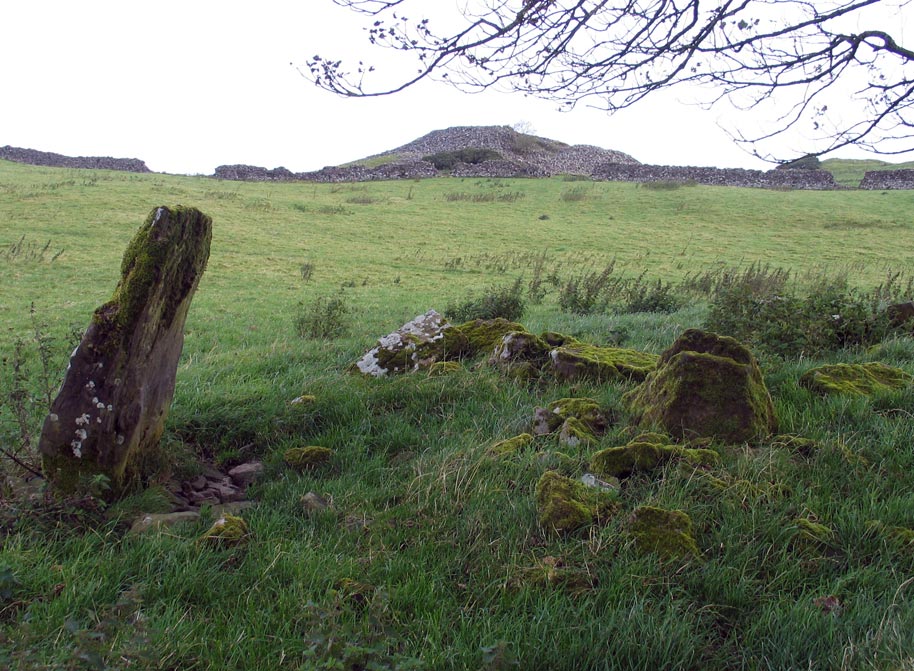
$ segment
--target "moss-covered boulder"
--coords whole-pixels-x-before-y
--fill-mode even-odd
[[[636,546],[641,552],[657,554],[661,559],[681,559],[698,556],[699,552],[693,533],[691,518],[684,512],[679,510],[670,510],[649,506],[641,506],[634,511],[629,521],[629,532],[634,538]]]
[[[713,438],[729,443],[760,440],[774,432],[777,426],[773,405],[756,360],[746,348],[733,338],[691,329],[678,338],[674,344],[660,356],[658,366],[639,387],[625,395],[623,399],[636,425],[660,428],[676,439]]]
[[[559,379],[566,380],[587,379],[601,381],[630,379],[636,381],[644,380],[648,373],[655,369],[658,359],[657,355],[622,348],[604,347],[580,342],[563,336],[560,341],[567,343],[551,349],[550,354],[550,368]],[[549,334],[554,342],[558,342],[557,334]]]
[[[247,522],[242,517],[231,515],[223,515],[200,537],[199,541],[206,544],[223,545],[238,545],[246,541],[250,533]]]
[[[416,350],[420,362],[451,360],[470,358],[483,354],[492,354],[495,348],[507,334],[514,332],[525,332],[524,328],[521,324],[501,318],[478,319],[444,329],[441,338],[421,344]]]
[[[541,371],[549,356],[550,346],[537,336],[526,331],[513,331],[503,336],[502,340],[496,346],[488,362],[515,378],[527,380],[539,377]]]
[[[144,477],[141,464],[152,462],[147,455],[157,450],[174,393],[178,362],[183,347],[185,318],[209,256],[213,221],[194,208],[163,207],[153,209],[128,246],[121,264],[121,278],[110,301],[97,308],[80,343],[71,356],[65,379],[45,421],[39,444],[45,474],[62,492],[73,493],[90,477],[99,475],[107,477],[113,494],[118,494],[133,477]]]
[[[522,433],[522,434],[497,442],[489,448],[490,455],[499,456],[507,456],[515,454],[521,451],[534,442],[534,436],[528,433]]]
[[[444,331],[451,326],[440,314],[432,309],[423,314],[416,317],[393,332],[379,339],[377,344],[356,362],[353,369],[365,375],[373,377],[382,377],[387,375],[415,371],[422,362],[417,349],[426,344],[444,340]],[[434,360],[426,363],[432,364]]]
[[[535,408],[534,414],[533,433],[537,435],[543,435],[555,432],[570,418],[578,419],[594,436],[602,435],[612,422],[611,413],[600,406],[593,398],[561,398],[543,407]]]
[[[328,463],[335,452],[328,448],[320,446],[308,446],[304,447],[289,448],[283,454],[283,458],[286,464],[292,468],[300,470],[307,470],[317,468]]]
[[[539,521],[544,529],[560,533],[568,533],[606,518],[616,510],[617,505],[613,495],[596,488],[589,487],[580,482],[548,470],[539,480],[536,487],[536,499]]]
[[[595,453],[591,458],[590,467],[598,476],[605,478],[625,478],[636,472],[651,472],[672,459],[681,459],[689,463],[703,465],[713,465],[719,461],[719,454],[712,450],[687,448],[673,444],[668,437],[653,433],[638,435],[625,446],[606,448]]]
[[[809,370],[800,379],[800,385],[820,394],[867,395],[900,389],[911,384],[914,377],[902,370],[877,362],[860,364],[836,364],[823,366]]]

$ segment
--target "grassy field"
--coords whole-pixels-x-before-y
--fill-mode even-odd
[[[603,344],[624,333],[626,347],[660,353],[685,329],[705,323],[708,306],[699,300],[672,313],[570,315],[558,305],[559,281],[615,262],[616,273],[673,281],[752,262],[787,268],[802,282],[840,272],[862,287],[876,286],[890,271],[914,267],[914,192],[806,192],[697,187],[658,189],[631,184],[536,180],[447,179],[340,185],[234,183],[200,178],[39,168],[0,162],[0,384],[0,445],[10,448],[24,437],[8,397],[18,360],[33,392],[41,386],[39,348],[47,349],[53,379],[60,380],[73,336],[114,289],[124,248],[153,206],[191,204],[214,218],[213,253],[190,312],[174,402],[164,442],[174,475],[190,475],[201,458],[223,466],[263,457],[267,473],[249,492],[257,505],[244,513],[253,533],[243,547],[215,548],[196,543],[211,519],[152,535],[125,536],[125,520],[156,499],[139,493],[101,521],[73,503],[31,511],[6,491],[0,553],[0,668],[25,669],[914,669],[914,544],[882,530],[914,528],[914,389],[868,398],[820,398],[797,386],[798,377],[820,359],[760,359],[783,432],[816,440],[820,449],[800,455],[776,443],[718,447],[722,463],[710,469],[677,464],[624,482],[620,512],[606,523],[563,538],[538,525],[533,490],[558,446],[549,441],[510,460],[491,457],[490,445],[529,429],[535,407],[566,396],[590,396],[621,414],[599,445],[566,450],[565,468],[580,476],[593,450],[625,443],[630,435],[619,400],[630,383],[518,384],[481,364],[450,376],[366,380],[345,371],[380,336],[432,307],[439,310],[520,276],[529,283],[541,258],[548,291],[520,320],[532,331],[555,330]],[[674,562],[639,553],[625,529],[630,512],[644,504],[688,511],[702,556]],[[304,339],[295,332],[294,321],[317,297],[342,295],[350,308],[351,330],[340,338]],[[914,373],[914,339],[898,336],[875,351],[853,350],[823,355],[826,361],[883,361]],[[336,450],[329,468],[298,474],[281,463],[285,448],[318,444]],[[329,498],[332,509],[305,514],[299,500],[310,490]],[[824,525],[830,533],[818,542],[805,537],[800,519]],[[28,421],[33,436],[41,419],[37,402]],[[303,392],[316,396],[312,405],[290,405]],[[45,344],[35,346],[36,322]]]
[[[821,168],[832,172],[839,184],[850,187],[857,187],[867,171],[914,169],[914,163],[910,162],[904,163],[891,163],[874,159],[826,159],[821,162]]]

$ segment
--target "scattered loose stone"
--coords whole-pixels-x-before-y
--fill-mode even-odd
[[[218,518],[209,530],[202,535],[199,540],[206,543],[221,545],[237,545],[243,543],[249,537],[249,528],[246,521],[240,517],[229,514],[226,514]]]
[[[319,446],[310,446],[306,447],[292,448],[285,451],[283,455],[284,460],[290,467],[298,469],[313,469],[328,463],[330,459],[333,455],[334,451],[328,448]]]
[[[629,531],[634,537],[636,546],[643,552],[656,554],[663,559],[681,559],[700,555],[693,533],[691,519],[685,512],[678,510],[670,510],[649,506],[641,506],[634,511],[629,521]]]
[[[867,395],[901,389],[912,383],[914,377],[902,370],[877,362],[861,364],[836,364],[823,366],[809,370],[799,380],[800,385],[820,394]]]
[[[381,377],[391,374],[415,371],[419,366],[419,357],[416,351],[420,344],[435,342],[444,339],[443,331],[451,325],[435,310],[430,310],[423,315],[418,316],[392,333],[379,339],[378,344],[364,355],[355,365],[356,369],[365,375]]]
[[[544,408],[536,408],[534,412],[533,432],[536,436],[552,433],[558,429],[570,418],[576,418],[587,428],[592,435],[602,435],[611,423],[611,417],[609,412],[602,409],[595,400],[588,398],[564,398],[553,402]]]
[[[301,497],[300,502],[304,511],[309,512],[317,512],[327,510],[330,506],[330,505],[326,498],[312,491],[309,491]]]
[[[131,476],[144,474],[127,472],[144,462],[142,455],[157,448],[174,392],[177,367],[183,344],[185,320],[192,298],[208,260],[213,221],[194,208],[155,208],[127,247],[121,266],[121,278],[110,301],[96,309],[79,345],[71,356],[65,379],[45,421],[39,444],[45,474],[61,492],[74,493],[84,479],[103,474],[109,479],[112,497],[118,495]]]
[[[234,467],[228,471],[228,475],[237,487],[244,488],[253,482],[257,477],[263,473],[264,467],[263,463],[256,461],[251,461]]]
[[[690,328],[685,332],[661,356],[656,370],[650,374],[641,385],[623,397],[623,401],[628,407],[636,424],[646,427],[658,427],[677,439],[714,438],[730,444],[760,440],[774,432],[777,426],[773,404],[754,356],[742,345],[732,338]]]
[[[588,487],[580,482],[563,476],[553,471],[546,471],[536,485],[536,500],[540,524],[545,530],[560,533],[568,533],[606,518],[616,510],[615,497],[605,492]]]
[[[620,481],[616,478],[610,478],[609,481],[601,479],[592,473],[586,473],[581,476],[580,481],[586,486],[602,490],[608,492],[618,493],[621,488]]]

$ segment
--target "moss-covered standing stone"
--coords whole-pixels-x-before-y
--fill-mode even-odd
[[[823,366],[809,370],[800,379],[800,385],[822,394],[867,395],[901,389],[912,383],[914,377],[902,370],[877,362],[861,364],[836,364]]]
[[[121,265],[122,276],[111,300],[97,308],[78,348],[72,353],[63,385],[45,421],[39,445],[45,474],[61,492],[74,493],[88,477],[101,474],[110,480],[112,494],[118,494],[136,473],[145,453],[157,448],[173,396],[178,362],[183,346],[185,318],[208,259],[212,232],[212,220],[192,207],[155,207],[128,246]]]
[[[563,476],[553,471],[546,471],[536,485],[536,500],[540,523],[544,529],[560,533],[568,533],[608,517],[616,510],[615,496],[597,489],[589,487],[580,482]]]
[[[656,370],[637,388],[623,397],[635,423],[647,427],[658,427],[677,439],[713,438],[730,443],[760,440],[777,430],[774,408],[759,367],[753,355],[735,339],[693,329],[683,333],[670,348],[662,354]]]
[[[636,546],[643,552],[656,554],[663,559],[681,559],[700,555],[693,533],[691,519],[684,511],[668,510],[650,506],[641,506],[634,511],[629,521],[629,531],[635,539]]]

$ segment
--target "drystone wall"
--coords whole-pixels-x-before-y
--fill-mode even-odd
[[[0,159],[21,163],[40,166],[85,169],[113,170],[142,173],[147,173],[151,172],[143,160],[128,158],[96,157],[72,157],[50,152],[45,152],[32,149],[14,147],[7,145],[0,148]]]
[[[914,169],[904,169],[900,170],[891,170],[867,171],[859,186],[860,189],[879,190],[914,189]]]
[[[775,170],[765,171],[741,169],[724,169],[708,167],[683,167],[677,166],[637,165],[610,163],[594,168],[593,179],[612,181],[643,182],[674,182],[755,188],[825,190],[840,188],[830,172],[822,170]]]

